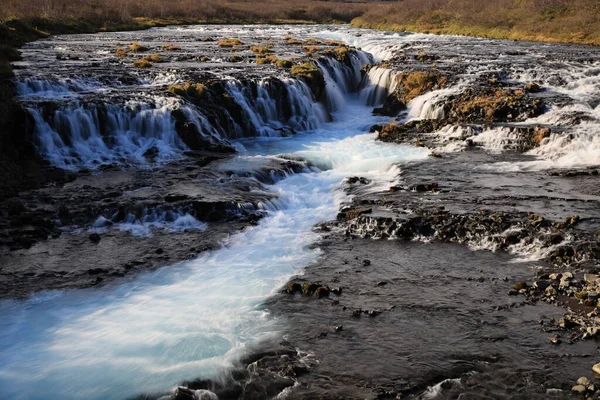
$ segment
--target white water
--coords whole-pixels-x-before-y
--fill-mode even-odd
[[[391,185],[399,172],[394,164],[427,158],[426,150],[375,142],[374,134],[364,134],[370,125],[381,120],[371,115],[370,108],[358,105],[348,97],[345,112],[336,115],[336,122],[324,125],[322,129],[284,138],[259,138],[244,142],[246,149],[242,157],[262,157],[284,153],[303,158],[326,171],[292,175],[271,187],[280,195],[274,204],[264,204],[269,214],[259,225],[230,238],[221,250],[205,253],[199,258],[137,277],[134,281],[99,289],[40,293],[26,301],[3,301],[0,305],[0,398],[21,399],[120,399],[140,393],[166,390],[184,379],[222,376],[244,352],[247,346],[274,334],[274,320],[259,306],[295,273],[318,258],[320,251],[308,249],[320,236],[311,230],[316,223],[334,218],[346,195],[339,188],[345,177],[358,174],[373,179],[374,187]]]
[[[222,249],[205,253],[198,259],[167,267],[118,285],[96,289],[40,293],[25,301],[2,301],[0,307],[0,399],[120,399],[140,393],[165,390],[184,379],[222,376],[251,344],[276,334],[276,323],[261,307],[261,303],[278,289],[288,278],[319,257],[319,251],[309,248],[320,236],[311,229],[315,224],[335,217],[341,202],[348,199],[339,186],[346,176],[359,175],[373,180],[372,189],[388,187],[396,178],[398,170],[394,164],[427,158],[428,150],[374,142],[373,134],[365,134],[369,126],[382,120],[371,115],[371,109],[353,103],[348,88],[334,71],[328,71],[331,84],[328,88],[329,107],[344,111],[334,115],[336,121],[327,125],[317,120],[296,122],[312,130],[285,138],[273,137],[272,131],[266,131],[258,138],[241,142],[246,148],[241,158],[267,157],[285,153],[306,159],[326,171],[292,175],[270,188],[280,194],[275,202],[262,205],[270,213],[260,224],[228,239]],[[392,53],[395,46],[401,46],[405,35],[386,35],[380,40],[362,37],[351,39],[382,57]],[[260,104],[246,107],[260,129],[265,121],[276,128],[278,119],[268,96],[261,95]],[[409,114],[416,119],[438,113],[431,94],[414,100]],[[95,149],[90,154],[103,153],[106,149],[82,134],[82,143]],[[389,84],[374,76],[370,79],[374,86],[389,89]],[[52,149],[60,153],[60,142],[50,134]],[[231,94],[247,97],[237,89],[231,89]],[[51,93],[57,88],[47,87],[40,91]],[[172,132],[170,124],[160,135]],[[65,153],[61,158],[81,156]],[[206,120],[198,118],[197,124],[204,125]],[[314,115],[321,113],[311,105]],[[144,226],[144,220],[132,222]]]

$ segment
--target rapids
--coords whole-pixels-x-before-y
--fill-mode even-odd
[[[321,251],[313,246],[322,236],[312,229],[316,224],[335,218],[342,204],[352,197],[344,191],[344,180],[353,175],[370,179],[365,191],[383,191],[396,183],[403,166],[427,159],[430,150],[375,141],[376,135],[368,133],[370,127],[388,119],[371,115],[372,107],[381,104],[395,87],[394,71],[379,66],[362,75],[361,68],[371,62],[393,57],[396,51],[410,45],[446,57],[440,62],[451,68],[453,53],[466,54],[469,62],[458,69],[454,86],[413,99],[403,119],[444,118],[439,103],[468,85],[474,75],[500,69],[509,80],[524,82],[536,80],[568,98],[565,104],[554,104],[537,122],[563,124],[576,113],[589,119],[571,129],[573,138],[567,143],[554,135],[528,154],[532,159],[488,164],[485,168],[514,170],[599,165],[600,89],[596,71],[600,66],[600,59],[544,63],[546,54],[557,47],[566,59],[570,47],[518,44],[528,51],[516,65],[480,47],[488,45],[508,55],[511,42],[441,36],[379,33],[340,26],[194,26],[157,28],[146,31],[58,36],[25,45],[17,80],[19,98],[31,115],[38,152],[54,166],[73,170],[98,169],[107,164],[138,168],[160,168],[160,164],[179,159],[192,147],[176,134],[178,111],[206,144],[234,147],[239,153],[219,167],[244,173],[257,171],[268,158],[303,159],[312,167],[298,174],[289,174],[267,188],[278,196],[259,205],[267,216],[256,225],[228,238],[220,249],[205,252],[197,258],[100,288],[36,293],[26,300],[0,301],[0,397],[14,399],[120,399],[167,390],[185,379],[225,377],[250,346],[278,335],[281,325],[262,306],[288,279],[319,259]],[[326,81],[325,101],[319,101],[305,82],[256,64],[228,62],[226,54],[214,53],[208,62],[197,59],[209,50],[207,37],[240,37],[245,43],[287,36],[341,40],[361,48],[353,53],[349,64],[328,57],[317,61]],[[162,64],[144,73],[120,62],[107,62],[116,42],[175,43],[182,48],[179,60]],[[204,74],[220,80],[239,113],[217,107],[209,110],[169,94],[167,87]],[[143,236],[158,228],[177,230],[206,229],[205,224],[183,211],[174,214],[150,212],[139,219],[131,216],[118,228]],[[497,129],[473,135],[492,152],[496,139],[503,140],[507,133]],[[101,216],[90,230],[107,229]],[[284,47],[282,51],[293,58],[298,50]],[[462,149],[445,145],[444,151],[454,152]],[[457,133],[456,128],[446,127],[444,132]]]

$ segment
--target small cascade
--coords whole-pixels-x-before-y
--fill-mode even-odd
[[[413,120],[416,119],[445,119],[444,104],[444,99],[451,95],[459,93],[462,87],[459,86],[432,91],[417,97],[408,104],[409,108],[409,119]]]
[[[323,57],[318,60],[318,65],[323,73],[326,82],[327,106],[329,111],[338,111],[344,108],[349,94],[357,91],[362,80],[361,71],[362,66],[373,61],[370,55],[361,51],[353,51],[348,54],[348,62],[343,62],[333,58]]]
[[[238,80],[230,80],[227,84],[226,90],[243,111],[244,115],[244,130],[241,137],[251,136],[243,133],[250,131],[256,132],[253,136],[276,137],[300,131],[316,129],[320,124],[329,120],[329,116],[322,106],[316,102],[308,86],[302,81],[290,79],[281,80],[272,78],[258,81],[242,82]]]
[[[397,79],[396,81],[397,72],[389,69],[375,66],[369,70],[368,74],[363,79],[361,83],[360,99],[362,103],[371,106],[377,106],[383,104],[387,96],[395,90],[397,85]]]
[[[69,102],[65,104],[47,102],[30,104],[27,108],[35,123],[36,143],[39,153],[54,165],[64,168],[72,168],[78,166],[92,167],[108,163],[119,163],[129,159],[144,163],[148,157],[161,160],[174,158],[178,152],[187,148],[176,133],[171,111],[178,106],[177,99],[156,97],[139,100],[129,100],[122,104]]]
[[[149,86],[142,80],[136,85],[124,87],[119,84],[114,87],[87,80],[52,80],[24,78],[16,82],[19,98],[32,117],[38,153],[55,166],[68,169],[83,167],[94,169],[103,164],[146,164],[177,159],[185,150],[219,149],[232,148],[228,140],[249,137],[277,137],[314,129],[331,120],[329,112],[341,109],[350,93],[356,92],[361,79],[361,66],[371,60],[368,54],[352,50],[345,62],[330,58],[321,58],[318,63],[326,80],[327,105],[320,104],[306,83],[299,79],[274,77],[244,80],[230,78],[208,95],[208,101],[155,93],[162,88],[157,82]]]

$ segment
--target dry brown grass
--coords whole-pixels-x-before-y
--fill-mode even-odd
[[[600,1],[596,0],[496,0],[492,1],[470,0],[403,0],[403,1],[371,8],[368,12],[353,21],[354,26],[383,29],[415,31],[434,33],[443,33],[487,37],[600,44]]]
[[[127,23],[135,18],[164,19],[178,18],[188,20],[215,22],[271,22],[288,20],[295,21],[304,21],[325,22],[342,21],[347,22],[364,13],[372,2],[368,4],[363,1],[326,1],[298,0],[291,2],[284,0],[271,0],[251,1],[227,0],[91,0],[0,0],[0,20],[42,18],[63,21],[71,19],[103,23]]]

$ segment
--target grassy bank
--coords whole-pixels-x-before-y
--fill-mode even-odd
[[[399,2],[375,7],[353,20],[352,25],[356,27],[396,31],[406,31],[439,34],[451,34],[481,37],[552,42],[559,42],[600,45],[600,2],[596,0],[497,0],[493,2],[477,0],[404,0]]]

